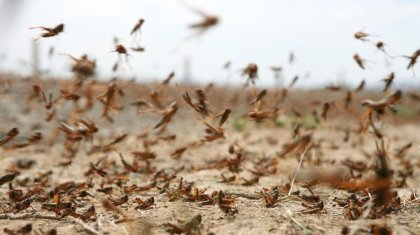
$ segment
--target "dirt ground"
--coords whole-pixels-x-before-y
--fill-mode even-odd
[[[16,211],[16,202],[11,202],[9,182],[0,187],[1,208],[0,229],[17,230],[28,223],[32,224],[32,234],[47,234],[54,227],[58,234],[167,234],[170,229],[187,234],[346,234],[375,234],[420,234],[420,202],[418,198],[420,187],[420,135],[420,127],[414,115],[406,120],[401,115],[388,113],[378,124],[385,144],[387,164],[390,169],[392,183],[389,189],[398,193],[400,203],[383,214],[373,215],[370,206],[376,195],[372,189],[341,189],[325,183],[307,185],[308,177],[314,172],[335,172],[349,182],[376,177],[377,160],[375,142],[379,142],[370,129],[363,133],[357,133],[360,115],[364,110],[356,100],[352,104],[356,112],[348,114],[332,109],[328,119],[317,122],[293,116],[290,107],[295,102],[310,103],[303,97],[311,97],[303,92],[290,94],[290,102],[279,106],[286,109],[273,121],[256,122],[246,116],[249,102],[241,100],[234,102],[226,97],[227,92],[214,87],[208,101],[215,114],[229,106],[233,110],[223,129],[225,137],[209,142],[201,141],[205,134],[204,118],[197,114],[176,95],[179,109],[164,131],[152,128],[162,117],[157,113],[149,112],[138,114],[135,106],[129,104],[140,98],[146,99],[153,85],[132,85],[120,82],[125,94],[117,98],[123,109],[111,114],[114,119],[112,123],[101,117],[102,105],[97,99],[92,109],[76,115],[94,121],[98,129],[91,139],[84,139],[73,145],[78,151],[70,158],[64,146],[67,140],[64,132],[58,128],[62,122],[73,125],[75,104],[67,100],[56,105],[57,112],[50,122],[45,120],[46,112],[42,98],[28,99],[35,84],[42,84],[46,92],[51,92],[56,99],[63,84],[57,81],[3,80],[0,95],[0,139],[16,126],[20,132],[11,142],[0,146],[0,171],[2,176],[14,172],[20,172],[11,183],[15,191],[21,189],[23,194],[38,188],[42,189],[30,195],[31,206],[20,211]],[[309,133],[311,134],[311,144],[303,155],[302,149],[281,156],[286,144]],[[58,205],[68,201],[79,215],[93,205],[96,213],[84,219],[57,209]],[[353,195],[369,200],[358,208],[360,215],[349,215],[349,197]],[[36,131],[42,134],[42,140],[19,149],[13,144],[25,142]],[[152,196],[155,204],[145,209],[137,209],[136,197],[144,201]],[[67,182],[88,183],[84,186],[53,191],[57,186]],[[104,203],[124,196],[128,195],[128,201],[110,208],[104,207]],[[267,208],[263,195],[272,195],[274,186],[278,192],[276,202]],[[270,162],[265,174],[259,175],[252,173],[259,162]],[[155,158],[142,160],[135,157],[133,151],[153,153]],[[90,162],[107,173],[103,178],[98,173],[86,174],[91,169]],[[338,95],[325,91],[326,96],[320,95],[310,99],[331,100]],[[192,189],[179,190],[180,179],[193,183]],[[294,121],[300,119],[302,126],[297,136],[293,140]],[[119,154],[130,164],[139,166],[131,172],[124,167]],[[205,189],[206,200],[191,196],[197,190]],[[398,156],[398,150],[409,143],[413,143],[404,156]],[[220,190],[230,207],[224,212],[220,200]],[[122,133],[128,134],[120,142],[104,147]],[[182,147],[187,147],[178,160],[171,154]],[[292,190],[290,187],[301,156],[303,156]],[[356,170],[351,165],[358,161],[366,166],[361,170]],[[57,212],[45,209],[45,204],[53,204]],[[124,191],[124,187],[137,186],[132,192]],[[105,90],[105,86],[94,93],[95,98]],[[112,187],[112,191],[105,193],[97,190]],[[81,196],[81,191],[88,192],[89,196]],[[223,181],[223,175],[234,179]],[[338,199],[344,201],[347,205],[340,205]],[[381,93],[369,97],[383,97]],[[176,139],[169,139],[169,135],[176,135]],[[344,92],[340,91],[340,97],[344,97]],[[140,187],[152,185],[149,189]],[[91,150],[98,145],[96,152]]]

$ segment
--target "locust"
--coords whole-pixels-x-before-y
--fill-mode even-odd
[[[294,76],[291,82],[288,87],[288,88],[292,88],[296,83],[299,79],[299,76],[296,75],[295,78]]]
[[[354,38],[362,41],[370,41],[366,38],[370,36],[370,34],[362,31],[359,31],[354,34]]]
[[[174,102],[170,104],[168,108],[161,113],[162,117],[160,121],[154,126],[154,129],[160,128],[164,126],[165,126],[170,123],[174,115],[177,111],[178,110],[178,106],[176,102]]]
[[[113,122],[113,118],[109,115],[109,111],[113,110],[115,111],[120,110],[123,108],[116,103],[117,95],[120,94],[120,88],[113,82],[111,82],[108,86],[106,91],[102,94],[98,96],[95,100],[99,100],[103,105],[103,107],[101,116],[107,119],[109,122]]]
[[[385,83],[385,86],[383,90],[383,92],[385,92],[389,89],[392,84],[394,80],[395,76],[394,72],[391,73],[385,78],[381,80]]]
[[[46,32],[41,33],[36,39],[35,37],[34,41],[40,40],[38,39],[42,38],[53,37],[63,32],[64,30],[64,24],[60,24],[54,27],[46,27],[42,26],[32,27],[29,29],[41,29]]]
[[[167,77],[161,84],[164,85],[168,85],[170,82],[175,76],[175,72],[173,70]]]
[[[411,56],[403,56],[406,58],[410,60],[410,61],[407,67],[407,71],[409,69],[413,69],[417,61],[417,59],[420,55],[420,50],[415,51]]]
[[[61,55],[67,56],[74,61],[74,63],[72,67],[72,72],[73,72],[77,75],[83,77],[87,77],[91,76],[95,74],[96,65],[96,61],[94,60],[90,60],[87,55],[88,54],[84,54],[78,58],[71,56],[73,55],[62,54]]]
[[[199,15],[203,18],[202,21],[195,23],[189,25],[189,28],[198,30],[197,34],[194,36],[199,36],[206,32],[207,30],[216,26],[219,22],[219,17],[214,15],[211,15],[197,8],[187,4],[188,3],[183,2],[185,6],[186,6],[191,10]]]
[[[141,30],[141,28],[143,25],[145,21],[143,18],[140,18],[136,23],[132,29],[130,33],[130,35],[132,35],[139,34]]]
[[[359,92],[363,90],[366,83],[365,79],[364,81],[363,79],[357,87],[356,87],[354,91],[357,92]]]
[[[390,95],[378,101],[375,101],[367,99],[362,101],[361,104],[362,106],[366,106],[370,109],[381,115],[385,113],[385,109],[388,108],[392,109],[394,108],[394,104],[398,102],[401,98],[402,96],[402,92],[401,90],[397,90]]]
[[[258,68],[257,64],[253,63],[249,63],[242,71],[242,76],[247,76],[247,81],[246,83],[247,85],[250,80],[252,84],[255,84],[255,79],[259,78],[258,77]]]
[[[282,70],[283,72],[283,67],[281,66],[271,66],[270,69],[274,74],[274,78],[277,80],[280,79],[281,75]]]
[[[0,139],[0,146],[5,144],[15,138],[19,133],[19,132],[18,128],[14,127],[16,128],[12,128],[6,135],[7,136],[5,136]]]
[[[409,60],[409,62],[406,68],[408,70],[412,69],[413,77],[415,77],[414,66],[416,65],[418,57],[420,56],[420,49],[416,50],[411,56],[403,55],[398,57],[401,57],[405,58]],[[399,56],[396,56],[392,58],[394,58]]]
[[[2,185],[10,182],[14,180],[17,174],[16,171],[15,173],[7,174],[0,177],[0,186],[2,186]]]
[[[367,60],[363,59],[362,58],[359,54],[358,55],[357,53],[353,55],[353,58],[354,60],[360,68],[365,69],[366,67],[366,65],[365,64]]]

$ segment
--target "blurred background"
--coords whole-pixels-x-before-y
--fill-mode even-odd
[[[172,71],[176,72],[175,80],[202,83],[213,82],[217,83],[240,84],[245,80],[237,73],[252,61],[259,65],[259,86],[272,87],[275,83],[270,66],[281,66],[283,70],[283,84],[287,84],[298,74],[302,79],[295,85],[302,88],[323,86],[333,84],[354,86],[365,78],[369,87],[382,86],[381,79],[391,72],[396,74],[396,84],[397,88],[416,87],[420,84],[420,65],[414,68],[419,77],[413,78],[413,72],[406,69],[409,60],[402,58],[389,60],[371,43],[354,39],[354,33],[361,30],[374,34],[373,41],[383,41],[387,52],[392,55],[410,55],[420,47],[420,1],[412,0],[324,0],[320,1],[302,0],[266,0],[262,1],[240,0],[202,0],[186,1],[191,5],[220,18],[219,24],[199,37],[185,41],[193,32],[187,25],[201,21],[201,16],[184,5],[182,1],[172,0],[60,0],[0,0],[0,71],[17,73],[25,75],[33,71],[33,40],[41,31],[28,29],[34,26],[54,26],[60,23],[65,23],[64,33],[52,38],[41,38],[36,45],[38,55],[36,60],[41,71],[48,76],[70,77],[71,59],[58,53],[70,54],[77,57],[85,53],[98,62],[98,79],[108,79],[116,76],[139,81],[162,80]],[[114,37],[129,48],[133,42],[129,32],[140,17],[145,19],[141,34],[141,46],[145,46],[145,52],[141,53],[130,51],[129,66],[116,72],[111,71],[118,56],[110,51],[114,49]],[[352,58],[355,53],[369,61],[366,71],[359,68]],[[230,60],[230,70],[223,69],[223,65]],[[293,64],[288,63],[291,52],[295,58]]]

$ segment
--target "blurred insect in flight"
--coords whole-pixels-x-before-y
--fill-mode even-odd
[[[355,33],[354,36],[355,39],[360,40],[364,42],[370,41],[370,40],[366,38],[373,36],[377,36],[378,35],[373,35],[365,32],[363,31],[359,31]]]
[[[249,63],[242,71],[242,76],[245,76],[245,74],[248,78],[246,84],[247,85],[250,80],[252,84],[255,84],[255,79],[258,78],[258,68],[257,64],[253,63]]]
[[[295,61],[295,56],[293,52],[290,52],[289,57],[289,63],[290,65],[294,63]]]
[[[395,77],[395,76],[394,72],[391,73],[385,78],[381,80],[385,82],[385,87],[383,91],[384,92],[385,92],[389,89],[392,84]]]
[[[39,26],[35,27],[31,27],[30,29],[41,29],[45,31],[46,32],[41,33],[36,39],[35,37],[34,41],[40,40],[38,39],[43,38],[51,37],[55,36],[64,31],[64,24],[60,24],[52,28],[48,27]]]
[[[200,15],[203,19],[202,21],[188,25],[192,29],[197,29],[198,31],[198,33],[194,36],[199,36],[206,32],[209,29],[215,26],[219,23],[219,19],[218,17],[214,15],[210,15],[199,9],[191,6],[186,5],[189,8]]]
[[[381,41],[376,42],[378,43],[374,43],[375,47],[380,51],[384,53],[387,57],[391,57],[390,56],[385,49],[385,43]]]
[[[354,54],[353,58],[357,64],[360,68],[365,69],[366,65],[364,64],[368,61],[367,60],[362,58],[361,56],[360,58],[360,55],[356,53],[357,54]]]
[[[283,70],[284,69],[280,66],[271,66],[270,69],[274,74],[274,78],[277,80],[281,77],[281,73]]]
[[[117,52],[119,57],[118,56],[118,61],[114,64],[113,71],[116,71],[118,69],[121,59],[120,55],[125,55],[125,59],[126,65],[129,69],[130,66],[128,64],[128,59],[129,55],[126,48],[121,44],[116,44],[115,47],[116,48],[112,51],[110,52]]]
[[[417,50],[410,56],[403,55],[399,56],[394,56],[393,58],[399,57],[408,58],[406,59],[410,60],[408,66],[407,65],[407,70],[410,70],[411,68],[413,75],[414,78],[415,76],[414,67],[417,62],[417,60],[420,55],[420,49]]]
[[[140,34],[142,25],[144,24],[145,20],[141,18],[140,18],[132,29],[130,33],[130,35]]]
[[[140,38],[139,37],[141,32],[141,28],[145,21],[144,19],[140,18],[132,29],[130,33],[134,38],[134,47],[133,45],[130,49],[136,52],[144,52],[145,50],[145,48],[139,45]]]

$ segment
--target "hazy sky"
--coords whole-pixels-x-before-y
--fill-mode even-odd
[[[238,74],[229,78],[221,66],[228,60],[232,61],[232,71],[236,71],[244,67],[250,62],[258,63],[260,70],[260,83],[268,85],[273,83],[273,76],[268,67],[272,65],[283,65],[287,84],[295,74],[310,73],[310,77],[297,83],[302,86],[306,85],[336,83],[339,77],[344,77],[349,84],[358,84],[363,77],[369,82],[375,83],[392,71],[396,72],[396,79],[420,83],[420,65],[416,66],[417,78],[412,78],[412,73],[405,69],[408,61],[402,58],[392,60],[390,65],[386,65],[384,55],[371,44],[358,41],[353,38],[354,33],[360,29],[379,36],[372,39],[385,41],[387,50],[391,55],[411,54],[420,47],[420,1],[410,0],[292,0],[288,1],[276,0],[188,0],[190,4],[221,18],[220,24],[199,38],[188,41],[178,51],[174,51],[179,43],[193,33],[187,26],[201,20],[200,16],[190,10],[176,0],[0,0],[0,7],[5,7],[7,2],[18,1],[21,5],[7,16],[7,21],[0,22],[0,53],[8,56],[0,65],[0,69],[28,72],[29,68],[24,66],[21,61],[30,61],[31,40],[40,32],[27,28],[40,25],[53,26],[61,22],[65,24],[65,32],[57,37],[40,40],[43,68],[52,70],[56,74],[69,75],[70,62],[67,58],[56,54],[51,61],[47,58],[48,49],[53,45],[57,53],[67,53],[77,56],[86,53],[97,60],[99,74],[103,77],[112,77],[111,67],[117,58],[116,54],[110,52],[113,48],[113,36],[118,37],[124,45],[130,46],[131,40],[129,33],[138,18],[146,19],[142,32],[142,44],[146,49],[145,53],[130,52],[129,62],[132,70],[119,71],[118,75],[129,77],[135,76],[140,80],[152,78],[164,79],[170,71],[175,70],[178,79],[182,79],[184,58],[189,57],[191,61],[193,78],[200,81],[222,81],[237,82],[242,80]],[[371,62],[366,70],[360,69],[351,58],[356,52]],[[290,51],[296,55],[296,63],[290,67],[287,62]]]

